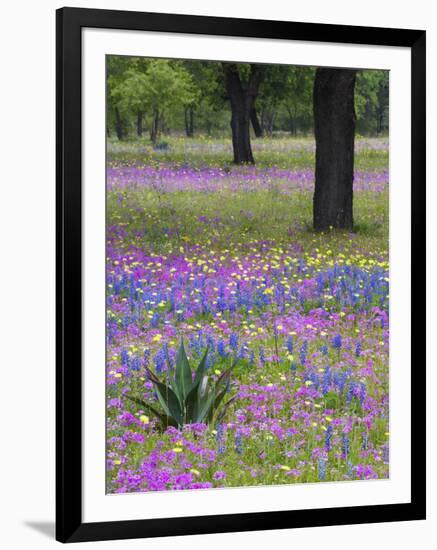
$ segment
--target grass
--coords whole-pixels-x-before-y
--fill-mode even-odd
[[[177,136],[164,136],[159,142],[166,144],[167,148],[162,150],[155,149],[147,138],[128,140],[121,142],[114,137],[108,139],[108,161],[122,163],[141,162],[145,164],[151,164],[165,162],[195,166],[224,166],[232,168],[232,144],[230,138],[218,140],[204,136],[197,137],[193,139]],[[295,138],[291,137],[271,138],[267,137],[252,141],[252,147],[257,166],[261,168],[273,166],[284,168],[313,168],[315,159],[315,146],[313,138]],[[388,165],[388,155],[387,138],[373,138],[357,137],[355,165],[356,169],[369,171],[387,169]]]

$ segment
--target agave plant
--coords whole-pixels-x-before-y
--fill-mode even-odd
[[[147,377],[153,384],[162,411],[157,410],[154,406],[141,399],[130,395],[125,395],[158,419],[163,427],[173,426],[180,427],[186,424],[203,423],[212,424],[214,420],[220,421],[224,416],[230,404],[235,400],[235,396],[223,404],[224,398],[230,387],[230,376],[235,363],[221,374],[213,384],[207,374],[206,363],[208,349],[207,347],[200,362],[194,372],[194,376],[182,341],[176,357],[176,365],[173,371],[168,360],[168,380],[160,380],[150,369],[146,368]]]

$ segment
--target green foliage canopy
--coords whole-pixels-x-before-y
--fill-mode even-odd
[[[187,121],[189,116],[191,130],[209,135],[220,134],[230,135],[230,108],[227,100],[221,63],[211,61],[156,59],[122,56],[107,56],[107,109],[108,133],[115,129],[119,139],[127,137],[137,121],[144,120],[149,128],[151,139],[155,140],[160,132],[188,132]],[[263,132],[270,135],[274,132],[287,132],[293,135],[311,133],[313,124],[313,92],[315,68],[283,65],[266,65],[255,106]],[[363,70],[358,72],[355,93],[355,107],[358,133],[366,135],[379,134],[388,131],[389,71],[373,70]],[[239,66],[240,77],[243,83],[248,74],[250,66],[242,62]]]

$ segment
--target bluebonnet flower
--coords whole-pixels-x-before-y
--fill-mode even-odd
[[[314,372],[310,372],[310,373],[307,377],[306,375],[306,380],[307,380],[311,381],[315,389],[318,389],[320,383],[318,375]]]
[[[243,452],[243,440],[241,435],[237,433],[235,436],[235,450],[238,454],[242,454]]]
[[[343,457],[346,458],[349,456],[350,446],[350,442],[348,437],[346,433],[342,433],[342,449]]]
[[[217,428],[216,441],[217,439],[218,447],[218,452],[219,454],[223,454],[226,450],[226,444],[224,434],[224,428],[222,424],[219,424]]]
[[[227,355],[224,342],[223,339],[220,339],[217,346],[217,351],[220,357],[226,357]]]
[[[188,348],[189,350],[194,352],[196,348],[196,339],[194,335],[191,335],[188,342]]]
[[[139,371],[140,369],[140,358],[137,356],[135,356],[132,360],[130,367],[131,370],[135,371]]]
[[[364,382],[360,382],[359,391],[359,396],[360,404],[363,405],[363,403],[366,397],[367,393],[366,385]]]
[[[129,366],[129,355],[127,350],[126,349],[122,349],[120,357],[121,359],[121,364],[124,366]]]
[[[155,328],[158,326],[159,322],[159,315],[158,313],[154,313],[150,321],[151,326]]]
[[[331,449],[331,441],[333,429],[331,425],[328,425],[327,429],[325,433],[325,448],[326,452],[329,452]]]
[[[359,341],[356,345],[355,350],[355,355],[356,357],[360,357],[361,356],[362,346],[360,342]]]
[[[202,303],[202,312],[203,314],[207,314],[211,312],[212,311],[211,308],[208,303],[207,299],[204,297],[202,300],[201,305]]]
[[[349,385],[349,386],[346,398],[346,402],[348,406],[350,405],[353,397],[354,396],[355,388],[356,385],[354,381],[351,381]]]
[[[308,342],[306,341],[304,341],[300,348],[299,354],[300,356],[300,360],[301,364],[305,363],[308,350]]]
[[[321,458],[321,459],[318,460],[318,477],[320,481],[324,481],[326,478],[326,460],[325,460]]]
[[[259,351],[259,357],[261,364],[263,364],[264,365],[266,360],[265,358],[265,354],[263,346],[260,346]]]
[[[238,338],[238,334],[234,332],[232,332],[229,338],[229,346],[235,351],[238,347],[239,340]]]
[[[165,363],[166,359],[166,354],[165,347],[161,347],[155,356],[155,369],[158,374],[161,374],[164,368]]]
[[[225,299],[224,296],[220,296],[220,294],[217,299],[217,305],[216,303],[217,310],[223,313],[227,308],[227,304]]]
[[[177,317],[176,317],[178,322],[182,322],[184,319],[184,313],[181,306],[179,310],[177,312]]]
[[[130,318],[129,315],[123,315],[122,319],[121,320],[121,326],[123,329],[127,329],[127,326],[128,328],[130,322]]]
[[[332,340],[332,344],[333,348],[340,350],[342,346],[342,338],[340,334],[337,334]]]
[[[291,354],[293,353],[293,338],[290,336],[289,336],[286,344],[288,352]]]
[[[328,393],[330,386],[332,382],[332,375],[330,367],[326,367],[325,370],[322,381],[322,392],[324,396]]]
[[[246,349],[244,345],[241,345],[241,346],[238,352],[237,357],[240,360],[245,358],[246,356]]]
[[[215,345],[214,338],[210,335],[208,335],[206,339],[206,343],[209,349],[209,352],[213,355],[215,352]]]
[[[108,342],[111,344],[115,343],[114,342],[114,338],[116,333],[116,330],[113,324],[112,323],[108,325],[107,336]]]
[[[196,340],[195,339],[195,344],[194,348],[197,355],[200,356],[203,354],[203,351],[205,347],[203,337],[203,333],[200,331]]]

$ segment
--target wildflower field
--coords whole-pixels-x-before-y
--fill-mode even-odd
[[[233,166],[231,140],[171,137],[153,147],[147,140],[108,141],[107,188],[107,492],[114,493],[211,488],[387,478],[389,474],[389,368],[388,142],[387,138],[356,139],[354,194],[355,232],[311,230],[314,181],[314,140],[277,137],[253,141],[256,166]],[[165,383],[172,378],[181,341],[194,369],[205,355],[205,381],[211,386],[227,374],[221,414],[203,421],[164,426],[143,402],[160,411],[163,407],[149,373]]]

